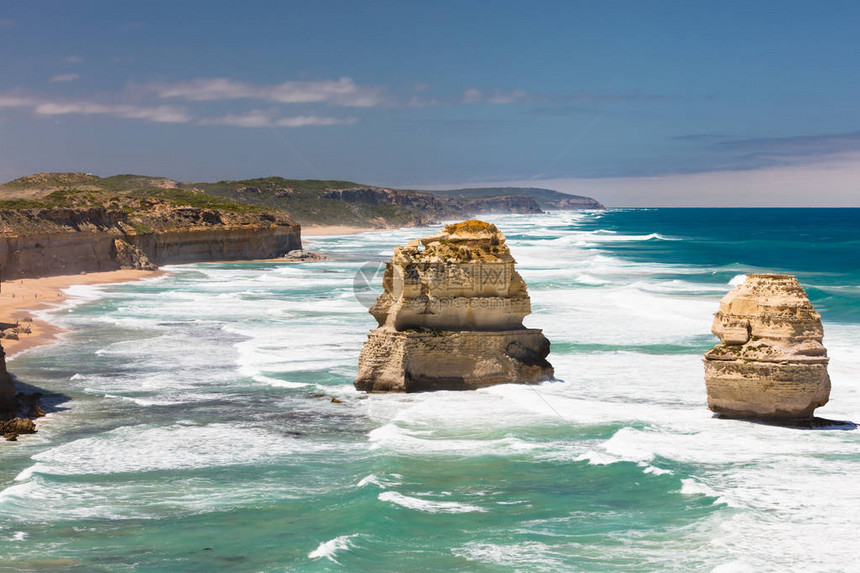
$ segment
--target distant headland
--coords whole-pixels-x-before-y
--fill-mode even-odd
[[[0,185],[0,272],[3,280],[124,269],[152,270],[161,264],[225,260],[276,258],[301,247],[302,227],[337,227],[377,229],[417,226],[484,213],[542,213],[544,209],[604,209],[597,200],[544,189],[524,188],[486,188],[431,192],[392,189],[336,180],[298,180],[273,177],[236,181],[202,182],[181,182],[161,177],[137,175],[119,175],[103,178],[89,173],[36,173]]]

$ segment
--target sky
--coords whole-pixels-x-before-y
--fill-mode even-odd
[[[860,2],[611,1],[519,2],[219,2],[55,2],[6,0],[0,4],[0,181],[44,171],[82,171],[103,175],[139,173],[200,182],[277,175],[292,178],[343,179],[370,184],[416,189],[518,184],[592,195],[611,206],[860,206]]]

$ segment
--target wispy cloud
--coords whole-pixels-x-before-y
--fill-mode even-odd
[[[266,101],[284,104],[321,103],[349,107],[376,107],[390,102],[383,87],[357,85],[352,78],[345,77],[335,80],[309,81],[289,81],[274,85],[263,85],[241,82],[226,78],[203,78],[183,82],[150,84],[145,86],[156,93],[157,97],[184,99],[190,101],[202,101],[244,99]]]
[[[286,117],[275,120],[274,125],[278,127],[292,127],[315,126],[350,125],[356,123],[356,118],[350,117],[344,118],[307,115],[303,116]]]
[[[233,113],[215,117],[201,117],[197,114],[193,114],[183,107],[172,105],[145,105],[122,103],[110,103],[82,100],[69,101],[35,97],[16,93],[0,93],[0,108],[21,108],[38,117],[50,117],[70,115],[89,115],[138,120],[158,123],[231,126],[251,128],[270,127],[299,127],[349,125],[356,123],[357,119],[353,117],[340,117],[312,114],[289,116],[283,116],[277,108],[266,110],[253,110],[242,113]]]
[[[198,121],[198,125],[216,125],[255,128],[266,127],[294,127],[317,126],[348,125],[355,123],[356,119],[351,117],[344,118],[324,116],[306,115],[287,117],[273,117],[273,113],[260,110],[253,110],[243,114],[228,114],[223,116],[211,118],[204,118]]]
[[[7,18],[0,18],[0,29],[9,29],[14,28],[16,24],[15,20]]]
[[[80,78],[80,74],[71,73],[67,74],[62,74],[56,75],[51,78],[49,83],[60,83],[71,82],[76,80]]]
[[[528,97],[527,93],[521,90],[514,90],[508,91],[494,90],[486,91],[475,88],[469,88],[463,93],[461,101],[465,104],[479,104],[504,105],[522,102]]]
[[[68,101],[44,99],[31,96],[0,93],[0,108],[29,108],[30,112],[37,116],[45,117],[67,115],[99,115],[129,119],[135,119],[163,123],[189,123],[193,118],[184,110],[175,106],[167,105],[150,106],[131,104],[104,103],[89,101]]]
[[[36,105],[36,102],[30,97],[7,94],[0,94],[0,108],[6,107],[7,108],[11,108],[30,107]]]
[[[165,105],[155,106],[143,106],[128,104],[108,104],[84,101],[75,102],[47,102],[36,105],[33,111],[36,115],[47,116],[53,116],[74,114],[79,115],[103,115],[127,119],[134,119],[145,120],[160,123],[189,123],[193,118],[183,110],[174,106]]]
[[[192,117],[182,109],[175,106],[166,105],[152,106],[145,106],[130,104],[115,104],[86,101],[54,101],[25,96],[9,94],[0,94],[0,108],[29,108],[34,115],[41,116],[82,115],[102,115],[128,119],[135,119],[146,120],[161,123],[186,123],[191,121]]]
[[[860,131],[838,134],[808,135],[781,137],[737,139],[719,142],[718,146],[729,149],[768,153],[783,154],[795,156],[829,154],[849,151],[860,150]]]
[[[422,107],[442,105],[441,101],[435,98],[427,98],[417,95],[413,95],[408,102],[408,107]]]
[[[694,173],[678,173],[656,176],[532,179],[459,182],[425,187],[455,189],[469,186],[518,187],[541,187],[579,195],[591,196],[612,207],[860,207],[860,195],[857,191],[857,183],[860,179],[860,152],[855,151],[818,158],[802,164],[770,166],[744,170],[719,170]]]

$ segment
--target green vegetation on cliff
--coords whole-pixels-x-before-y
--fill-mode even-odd
[[[0,186],[0,209],[28,209],[101,206],[113,209],[146,209],[146,199],[158,200],[177,206],[188,206],[234,212],[259,212],[274,210],[285,212],[304,225],[348,225],[381,227],[423,225],[441,220],[465,218],[481,213],[541,213],[541,208],[556,209],[603,208],[598,202],[590,198],[569,195],[545,189],[495,188],[424,192],[388,189],[339,180],[301,180],[271,177],[209,183],[203,182],[181,182],[165,178],[128,174],[102,178],[88,173],[42,173],[19,178]]]
[[[150,188],[137,188],[130,191],[123,192],[103,190],[85,190],[67,189],[51,191],[39,197],[29,198],[0,198],[0,209],[35,209],[103,207],[129,211],[146,208],[148,201],[155,200],[171,205],[215,209],[238,213],[267,211],[271,209],[230,200],[223,197],[211,196],[201,192],[178,189]],[[0,192],[0,197],[6,197],[4,193]]]
[[[404,205],[399,205],[383,197],[383,190],[378,190],[377,197],[366,200],[352,201],[342,199],[331,194],[331,190],[364,189],[376,189],[348,181],[334,180],[299,180],[276,177],[269,177],[235,181],[221,181],[214,183],[186,183],[209,194],[244,203],[275,208],[287,212],[302,224],[373,226],[398,226],[431,222],[421,212]]]
[[[584,209],[605,209],[601,203],[590,197],[568,194],[553,190],[540,188],[498,187],[483,187],[481,188],[468,188],[448,190],[433,190],[428,192],[436,195],[464,199],[485,198],[515,195],[522,195],[532,197],[537,201],[541,208],[546,210],[579,208]]]

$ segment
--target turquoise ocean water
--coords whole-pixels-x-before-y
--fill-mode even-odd
[[[474,392],[363,396],[352,388],[360,347],[375,322],[355,295],[356,274],[388,259],[394,245],[431,232],[430,228],[308,239],[309,247],[329,253],[332,260],[318,264],[239,263],[175,266],[167,276],[139,283],[70,289],[74,304],[47,315],[69,331],[59,344],[31,351],[11,361],[10,368],[22,381],[48,392],[51,412],[36,435],[0,445],[0,571],[658,571],[847,571],[860,560],[860,430],[801,430],[713,418],[706,408],[701,354],[717,341],[708,331],[720,298],[749,271],[796,273],[823,316],[834,391],[819,417],[860,422],[860,210],[614,210],[487,217],[504,231],[531,293],[533,310],[525,324],[543,329],[552,343],[551,361],[560,380],[534,387],[507,384]]]

